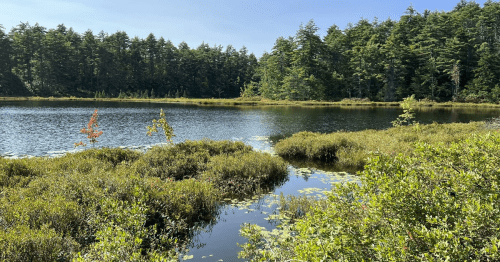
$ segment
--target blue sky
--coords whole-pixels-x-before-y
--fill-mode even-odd
[[[389,0],[376,1],[372,0],[333,1],[303,0],[294,1],[262,0],[233,1],[229,0],[205,1],[181,0],[62,0],[2,0],[0,4],[0,23],[8,31],[22,22],[29,22],[32,26],[37,22],[48,29],[54,28],[61,23],[81,34],[90,28],[96,36],[101,30],[110,34],[124,30],[131,38],[135,36],[145,39],[150,32],[158,38],[162,36],[177,45],[184,40],[192,49],[204,42],[211,46],[218,45],[226,46],[230,44],[238,50],[243,46],[258,57],[265,51],[270,52],[278,36],[294,36],[301,23],[307,23],[311,18],[320,29],[319,34],[323,37],[329,27],[335,24],[343,30],[349,22],[356,24],[362,17],[372,21],[375,16],[381,21],[391,18],[396,21],[412,3],[417,12],[423,12],[425,9],[451,11],[460,0],[427,0],[423,1]],[[484,4],[485,0],[480,0],[476,3]]]

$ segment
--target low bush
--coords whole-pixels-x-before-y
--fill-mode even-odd
[[[213,157],[207,165],[207,170],[201,175],[201,179],[213,183],[216,187],[221,189],[226,197],[231,196],[236,196],[253,192],[261,187],[265,187],[270,188],[283,181],[288,173],[287,169],[287,165],[282,159],[274,157],[267,153],[249,152],[239,152],[232,155],[223,154]]]
[[[25,186],[36,176],[40,174],[38,170],[27,165],[27,160],[23,159],[9,160],[2,158],[0,158],[0,187],[4,187]]]
[[[66,237],[61,233],[56,232],[56,230],[45,225],[38,229],[31,228],[27,225],[20,225],[12,228],[0,230],[0,261],[17,261],[21,262],[28,261],[38,262],[55,261],[69,261],[72,257],[73,252],[79,249],[79,245],[71,237],[67,236]]]
[[[442,142],[447,144],[465,139],[471,133],[485,133],[489,131],[485,126],[484,122],[473,122],[469,123],[434,124],[424,125],[401,126],[378,131],[376,130],[367,130],[355,132],[336,132],[328,134],[324,134],[308,132],[301,132],[293,135],[276,143],[275,148],[276,153],[286,159],[303,159],[314,162],[327,163],[334,165],[339,169],[348,170],[362,170],[368,158],[371,153],[408,154],[412,151],[414,142],[421,141],[433,144]]]
[[[252,151],[252,147],[246,145],[242,142],[222,141],[215,141],[206,139],[199,141],[187,141],[171,146],[155,147],[142,156],[134,165],[135,172],[143,176],[152,176],[162,178],[160,179],[172,178],[176,180],[181,180],[185,178],[198,177],[202,172],[206,170],[206,165],[211,157],[223,154],[233,154],[237,152],[248,152]]]
[[[191,177],[196,177],[205,167],[206,163],[210,157],[209,153],[205,150],[190,152],[181,151],[174,147],[170,147],[156,147],[150,150],[135,163],[133,167],[137,173],[144,177],[145,176],[149,176],[158,177],[162,179],[172,178],[176,180],[180,180]]]
[[[363,172],[359,173],[362,186],[356,183],[337,184],[328,195],[328,207],[315,205],[312,212],[294,224],[284,225],[281,231],[272,233],[256,225],[244,225],[240,233],[249,239],[239,256],[256,261],[450,261],[499,261],[500,231],[498,227],[500,220],[499,200],[500,168],[500,135],[496,133],[474,134],[463,141],[447,144],[432,145],[425,143],[417,143],[411,155],[397,155],[381,154],[373,156]]]
[[[247,145],[240,141],[231,141],[225,140],[221,141],[217,141],[206,139],[202,139],[204,140],[192,141],[188,140],[182,143],[176,144],[175,147],[180,151],[188,153],[192,153],[207,150],[210,156],[213,156],[223,154],[232,154],[240,151],[243,152],[248,152],[253,151],[252,147]]]
[[[283,140],[276,144],[275,149],[278,155],[287,158],[296,159],[300,159],[304,158],[315,161],[334,161],[338,160],[337,152],[342,148],[346,148],[357,147],[357,144],[348,140],[346,136],[341,133],[335,136],[328,136],[318,133],[305,131],[295,134],[290,138]]]
[[[258,185],[275,183],[275,177],[286,175],[286,164],[279,158],[272,157],[268,154],[253,152],[251,147],[239,142],[202,140],[185,142],[164,147],[155,147],[145,154],[125,149],[91,149],[55,158],[36,158],[12,160],[0,157],[0,261],[68,261],[73,259],[77,261],[176,261],[177,252],[184,249],[195,226],[213,222],[218,214],[223,196],[229,182],[215,179],[219,175],[217,165],[223,163],[228,166],[223,173],[234,180],[251,181],[247,188],[254,188]],[[199,179],[203,174],[213,179]]]

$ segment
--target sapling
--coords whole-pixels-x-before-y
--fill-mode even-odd
[[[396,127],[404,125],[412,125],[418,123],[415,121],[411,121],[415,116],[412,106],[415,102],[415,95],[412,95],[412,96],[405,98],[401,104],[402,107],[404,111],[404,113],[398,116],[396,120],[392,122],[393,126]]]
[[[173,128],[167,123],[163,109],[162,108],[160,112],[160,116],[159,120],[154,119],[152,120],[153,124],[152,126],[147,126],[148,131],[146,135],[151,136],[153,132],[158,132],[158,127],[163,129],[164,133],[167,143],[173,143],[172,141],[172,137],[176,135],[173,134]]]
[[[97,130],[98,126],[98,115],[97,110],[96,108],[90,119],[87,125],[87,128],[83,128],[79,131],[82,133],[87,134],[87,138],[88,138],[90,143],[94,146],[94,144],[98,142],[97,138],[102,135],[103,132]],[[86,144],[81,141],[77,143],[74,143],[74,147],[82,146],[86,146]]]

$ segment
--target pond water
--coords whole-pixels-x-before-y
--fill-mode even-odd
[[[399,108],[343,107],[300,107],[282,106],[248,107],[205,106],[157,103],[115,102],[81,102],[17,101],[15,102],[0,102],[0,154],[42,156],[54,151],[65,151],[73,149],[73,143],[80,141],[86,142],[86,135],[79,133],[80,129],[86,126],[94,109],[99,109],[99,130],[104,131],[96,146],[101,147],[138,146],[164,142],[164,138],[157,134],[150,138],[146,134],[146,126],[151,124],[151,120],[159,118],[160,107],[165,111],[167,121],[173,127],[175,135],[174,142],[207,138],[217,140],[240,140],[259,150],[271,150],[271,137],[287,135],[301,131],[332,132],[339,130],[354,131],[368,129],[383,129],[391,127],[391,122],[403,111]],[[185,255],[192,256],[192,261],[244,261],[237,259],[237,253],[241,250],[235,243],[245,244],[246,239],[238,235],[241,223],[255,223],[270,229],[276,226],[266,218],[275,210],[274,197],[280,193],[298,195],[304,194],[321,196],[322,192],[331,190],[331,183],[348,180],[355,181],[356,177],[346,174],[342,175],[314,169],[297,169],[290,166],[290,175],[287,181],[272,192],[259,198],[224,207],[217,223],[198,233],[191,245],[191,250]],[[427,108],[416,111],[416,120],[423,124],[431,123],[435,121],[439,123],[481,121],[496,117],[500,114],[499,109],[433,109]]]
[[[0,153],[10,152],[16,155],[44,155],[52,151],[71,150],[75,142],[81,141],[86,142],[86,135],[78,132],[86,126],[94,109],[98,109],[99,116],[98,121],[103,134],[98,140],[97,146],[111,147],[153,144],[165,141],[158,133],[149,138],[146,134],[146,126],[151,124],[151,119],[158,119],[160,108],[164,109],[168,123],[172,126],[176,135],[174,142],[207,138],[217,140],[240,140],[257,147],[265,144],[269,136],[285,135],[301,131],[332,132],[338,130],[354,131],[368,129],[384,129],[391,126],[391,122],[403,111],[399,108],[347,107],[343,108],[323,107],[310,108],[302,107],[239,107],[205,106],[156,103],[114,102],[79,102],[25,101],[7,102],[0,102]],[[420,123],[445,122],[460,122],[479,121],[498,116],[500,111],[496,109],[434,109],[416,112],[416,118]]]

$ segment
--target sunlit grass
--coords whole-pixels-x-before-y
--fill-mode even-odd
[[[89,98],[67,97],[0,97],[0,101],[96,101],[119,102],[137,102],[160,103],[177,103],[203,105],[243,106],[307,106],[305,107],[318,106],[350,107],[354,106],[367,107],[399,107],[401,102],[377,102],[351,99],[347,99],[340,101],[317,101],[313,100],[303,101],[279,100],[271,100],[259,97],[222,99],[220,98],[155,98],[151,99],[147,98]],[[425,108],[427,107],[440,108],[500,108],[500,104],[486,103],[473,103],[451,102],[437,102],[424,100],[416,103],[413,107],[418,108]]]
[[[324,164],[329,164],[341,170],[362,170],[368,159],[373,154],[384,154],[395,155],[400,153],[407,154],[412,152],[415,142],[425,142],[430,144],[459,142],[472,133],[485,133],[492,130],[485,129],[485,122],[473,122],[469,123],[433,124],[425,125],[396,127],[383,130],[368,130],[353,132],[336,132],[328,134],[324,134],[309,132],[301,132],[280,141],[276,144],[275,149],[277,154],[287,159],[317,162]]]

